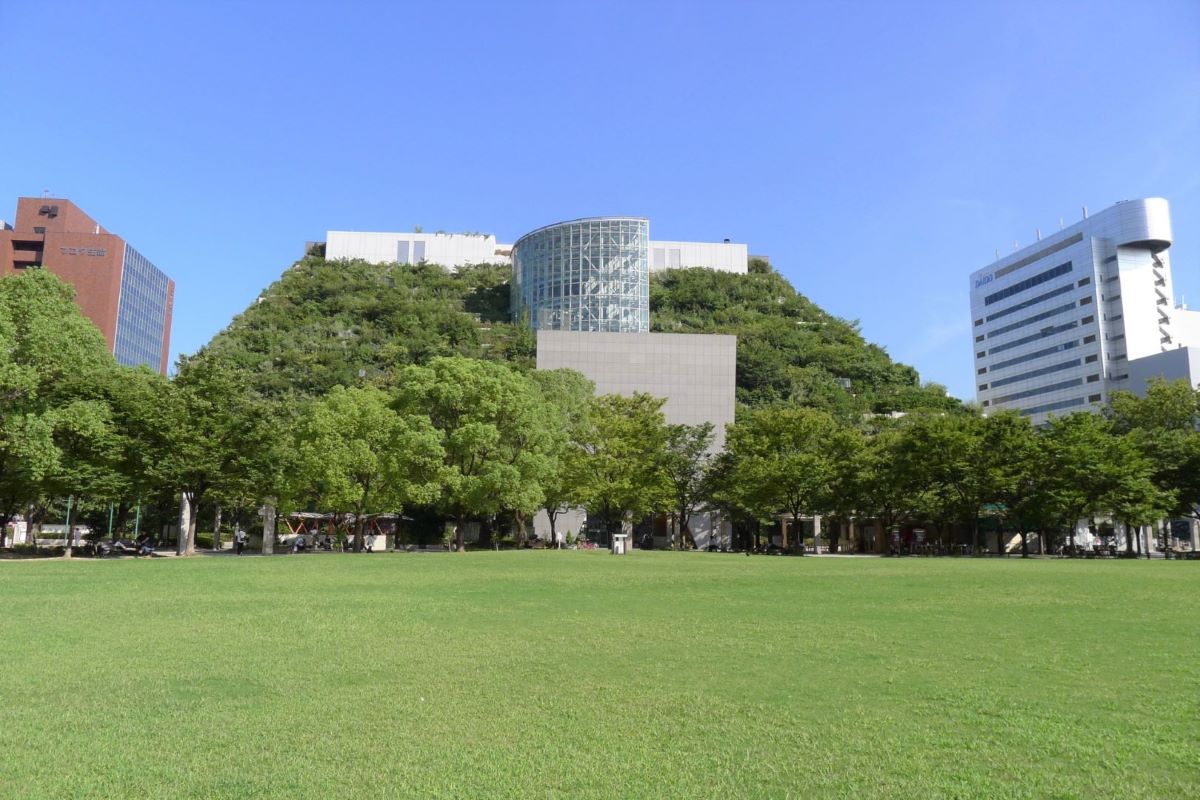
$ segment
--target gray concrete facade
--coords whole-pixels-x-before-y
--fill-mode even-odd
[[[1127,389],[1137,395],[1144,396],[1151,378],[1159,378],[1169,381],[1184,379],[1194,388],[1200,383],[1200,348],[1192,347],[1181,347],[1176,349],[1128,361],[1129,381]]]
[[[736,335],[583,332],[539,330],[537,334],[537,369],[569,368],[580,372],[594,382],[597,395],[608,394],[629,395],[642,392],[666,399],[663,409],[667,422],[673,424],[697,424],[710,421],[714,426],[714,450],[724,447],[725,426],[734,421],[736,373]]]

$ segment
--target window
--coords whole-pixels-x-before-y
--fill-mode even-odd
[[[992,321],[1032,306],[1052,298],[1069,292],[1073,287],[1070,283],[1061,287],[1026,300],[1015,305],[989,315],[986,317],[987,321]]]
[[[976,353],[976,357],[978,358],[982,358],[986,356],[986,351],[980,351]]]
[[[980,326],[984,323],[984,319],[977,319],[973,322],[976,327]]]
[[[1023,415],[1029,415],[1083,405],[1085,401],[1081,398],[1075,398],[1070,400],[1056,402],[1024,409],[1019,412]]]
[[[1005,396],[993,399],[997,403],[1003,403],[1052,392],[1081,385],[1083,382],[1082,378],[1074,378],[1062,382],[1046,385]]]
[[[1099,374],[1095,374],[1087,376],[1087,382],[1090,383],[1098,382],[1100,377]]]
[[[35,226],[32,231],[36,234],[40,234],[44,235],[46,231],[45,226]]]
[[[1023,373],[997,380],[993,380],[991,384],[992,388],[996,388],[1018,382],[1058,372],[1081,365],[1081,360],[1077,358],[1072,360],[1036,369]]]
[[[1091,335],[1084,337],[1083,342],[1086,344],[1091,343],[1096,341],[1096,335]]]
[[[980,391],[987,390],[988,388],[988,383],[978,384],[978,388]]]
[[[1090,284],[1092,278],[1088,277],[1084,277],[1077,282],[1077,286],[1080,287]]]
[[[986,334],[989,339],[1016,329],[1057,315],[1075,308],[1074,302],[1059,306],[1021,320],[993,330]]]
[[[1080,324],[1088,324],[1094,322],[1095,318],[1091,315],[1083,317]]]
[[[1091,296],[1087,296],[1080,299],[1079,301],[1079,305],[1082,306],[1091,304],[1093,302],[1093,298]]]
[[[1077,323],[1073,321],[1062,325],[1050,326],[1042,329],[1037,333],[1025,336],[1021,338],[999,345],[993,346],[989,351],[992,355],[1039,339],[1048,337],[1077,327]],[[999,331],[989,335],[997,335]]]
[[[985,399],[982,403],[983,408],[984,407],[988,407],[990,405],[990,401],[986,400]]]
[[[988,368],[984,367],[983,368],[979,368],[977,371],[977,375],[981,375],[986,373]]]
[[[1001,369],[1048,355],[1055,353],[1075,348],[1079,344],[1078,340],[1072,340],[1062,344],[1042,349],[1000,362],[995,363],[991,365],[992,372]]]
[[[985,305],[989,305],[1019,293],[1070,272],[1072,268],[1072,262],[1068,262],[1032,276],[1003,289],[986,296],[984,300]]]
[[[1085,357],[1084,362],[1087,363],[1095,363],[1098,359],[1098,355],[1094,354]]]
[[[1102,395],[1098,394],[1088,396],[1088,402],[1100,402]]]
[[[1106,264],[1115,262],[1117,260],[1117,256],[1113,255],[1104,259],[1104,263]]]
[[[979,335],[975,337],[975,341],[976,343],[984,341],[986,337],[983,335]]]

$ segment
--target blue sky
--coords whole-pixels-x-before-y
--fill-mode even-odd
[[[1121,199],[1155,195],[1171,200],[1176,245],[1171,248],[1176,290],[1200,306],[1200,2],[1046,2],[572,3],[0,2],[0,218],[12,218],[17,195],[67,196],[166,270],[178,283],[171,355],[197,350],[328,229],[488,231],[504,242],[551,221],[600,214],[647,215],[653,238],[745,241],[823,308],[860,323],[867,338],[964,398],[974,397],[967,275],[1021,242]]]

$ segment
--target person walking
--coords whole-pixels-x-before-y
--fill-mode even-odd
[[[243,554],[247,536],[245,531],[239,527],[235,534],[235,550],[237,555]]]
[[[373,533],[371,533],[366,536],[365,544],[366,542],[366,552],[371,553],[376,540],[376,535]]]

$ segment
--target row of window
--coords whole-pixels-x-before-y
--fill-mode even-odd
[[[1046,300],[1065,294],[1071,291],[1075,288],[1073,284],[1069,283],[1050,291],[1026,300],[1022,302],[987,316],[985,321],[990,322],[1004,317],[1035,305]]]
[[[1034,388],[1009,395],[992,399],[995,404],[1005,403],[1076,386],[1083,385],[1083,378],[1075,378],[1069,380]]]
[[[988,339],[994,338],[1009,332],[1038,322],[1074,309],[1076,306],[1076,302],[1066,304],[1055,307],[991,331],[986,334]]]
[[[1011,384],[1080,366],[1083,361],[1078,358],[1072,360],[1051,365],[993,381],[990,385],[992,389]],[[981,384],[979,388],[983,390],[989,388],[987,384]]]
[[[1027,408],[1021,410],[1020,413],[1025,416],[1029,416],[1034,414],[1054,411],[1081,406],[1085,404],[1084,398],[1080,397]]]
[[[1071,340],[1058,345],[1053,346],[1035,351],[991,365],[991,370],[994,371],[1012,366],[1046,356],[1054,353],[1072,349],[1079,346],[1079,340]]]
[[[1072,321],[1064,324],[1044,328],[1038,332],[991,348],[978,354],[980,357],[1009,350],[1013,348],[1075,328],[1079,323]],[[1054,314],[1060,313],[1064,310],[1069,310],[1073,306],[1068,306],[1061,309],[1054,310]]]
[[[1032,276],[1003,289],[986,296],[984,300],[984,305],[989,305],[1051,280],[1072,271],[1072,262],[1069,261]]]

